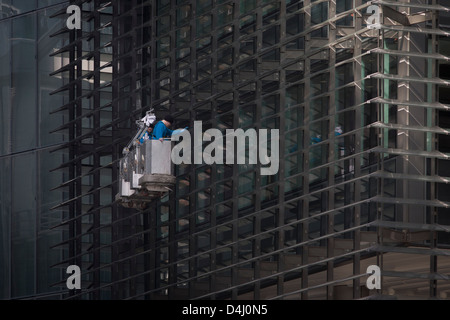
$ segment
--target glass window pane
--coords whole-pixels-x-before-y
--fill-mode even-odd
[[[49,249],[61,242],[61,232],[58,230],[49,230],[54,226],[60,223],[64,218],[65,211],[59,210],[52,210],[51,208],[60,203],[63,196],[63,191],[51,191],[52,188],[63,183],[63,174],[57,171],[51,172],[56,166],[64,160],[62,154],[55,154],[45,151],[41,151],[39,155],[39,169],[38,173],[39,181],[39,190],[38,194],[39,204],[37,224],[38,239],[37,240],[37,269],[37,293],[45,293],[59,290],[59,288],[51,286],[61,280],[61,273],[59,269],[50,267],[61,261],[62,258],[60,249]]]
[[[64,3],[67,4],[67,0],[38,0],[38,8],[41,8],[53,5],[60,3]],[[30,2],[32,2],[31,0]]]
[[[12,6],[15,10],[16,11],[15,14],[22,14],[30,11],[34,9],[36,9],[37,4],[37,0],[31,0],[27,1],[19,0],[12,0]]]
[[[27,15],[13,20],[12,61],[12,71],[14,75],[12,86],[14,89],[12,103],[12,146],[13,152],[19,152],[36,147],[37,138],[36,129],[37,110],[36,105],[36,48],[35,44],[36,34],[36,15]]]
[[[12,228],[11,232],[12,244],[12,264],[14,267],[12,270],[12,295],[16,297],[33,294],[35,281],[35,246],[36,212],[36,156],[34,153],[19,156],[13,159],[12,178]]]
[[[10,290],[10,286],[9,286],[11,275],[10,265],[9,262],[11,258],[11,254],[10,250],[11,246],[11,232],[10,228],[11,224],[11,160],[7,158],[0,160],[0,234],[0,299],[5,299],[9,298]]]
[[[10,56],[10,21],[4,21],[0,23],[0,44],[1,42],[0,51],[0,156],[10,152],[11,128],[11,86],[10,82],[11,78]]]
[[[50,15],[54,14],[57,10],[54,9],[50,10],[44,10],[39,12],[38,37],[40,40],[38,44],[38,65],[39,97],[38,101],[39,105],[40,119],[39,124],[40,128],[39,141],[41,146],[44,146],[57,143],[62,141],[62,135],[54,134],[49,132],[62,124],[63,119],[61,114],[50,114],[56,107],[64,105],[64,97],[62,94],[54,95],[50,95],[50,92],[57,89],[63,85],[61,77],[52,76],[48,76],[53,72],[62,67],[62,59],[59,55],[54,57],[50,56],[56,49],[63,46],[62,41],[57,37],[52,38],[47,35],[55,33],[59,30],[60,26],[57,19],[50,19]]]

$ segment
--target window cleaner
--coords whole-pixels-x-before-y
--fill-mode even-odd
[[[155,140],[156,126],[154,127],[156,120],[156,116],[152,109],[146,113],[145,117],[137,121],[138,131],[130,142],[123,150],[123,157],[120,161],[119,174],[119,192],[116,197],[116,200],[126,207],[142,210],[147,209],[148,203],[157,198],[161,198],[173,189],[176,179],[173,173],[173,167],[171,159],[172,141],[165,139],[162,141]],[[174,131],[170,130],[171,135]]]

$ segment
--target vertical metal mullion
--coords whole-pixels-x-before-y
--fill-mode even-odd
[[[8,288],[7,299],[12,299],[12,282],[13,284],[12,273],[13,268],[12,253],[13,250],[12,245],[13,215],[14,209],[14,205],[11,194],[10,202],[11,204],[11,211],[9,214],[9,222],[7,234],[9,242],[8,249],[9,258],[8,265]],[[13,69],[14,68],[10,67],[8,95],[9,117],[8,121],[12,124],[12,110],[13,96],[12,92],[13,88]],[[9,60],[10,66],[14,66],[13,65],[14,60],[12,52],[12,46],[13,30],[14,26],[11,19],[9,23],[10,29],[8,43],[9,44],[8,48],[10,53],[9,56]],[[9,136],[7,144],[7,153],[12,153],[12,145],[13,127],[14,126],[10,125],[8,134]],[[13,158],[6,160],[9,161],[11,169],[8,175],[9,179],[11,182],[11,189],[13,189],[13,178],[12,180],[13,172]],[[69,238],[70,236],[70,227],[69,225]],[[72,71],[72,67],[69,72]],[[70,244],[69,246],[69,252],[70,250]]]
[[[77,217],[74,222],[74,234],[76,243],[75,248],[76,264],[82,268],[82,228],[81,217],[79,217],[83,212],[81,194],[82,196],[82,182],[81,178],[82,172],[82,165],[81,160],[77,160],[74,164],[75,168],[75,196],[79,198],[75,200],[74,213],[74,217]],[[76,67],[77,69],[75,79],[76,92],[75,95],[76,101],[75,106],[75,118],[77,119],[72,126],[75,126],[75,137],[77,138],[82,135],[82,122],[81,118],[82,112],[82,101],[80,97],[83,95],[82,80],[81,81],[82,73],[82,60],[81,60],[83,49],[83,44],[82,40],[83,32],[82,30],[75,30],[77,35],[75,40],[76,42]],[[81,140],[75,143],[74,159],[78,157],[83,153]]]
[[[156,112],[158,111],[157,107],[154,101],[156,101],[156,83],[155,78],[156,80],[157,58],[158,55],[157,50],[157,40],[156,42],[157,34],[157,25],[158,21],[157,16],[158,11],[157,9],[157,5],[153,0],[151,8],[152,12],[151,16],[152,16],[151,30],[150,51],[150,82],[149,84],[150,88],[150,103],[153,109],[154,107]]]
[[[353,62],[354,79],[355,83],[361,83],[362,77],[362,71],[361,62],[362,58],[358,58],[358,61]],[[360,252],[353,254],[353,275],[357,275],[361,273],[361,267]],[[360,251],[361,239],[360,227],[353,231],[353,249],[356,251]],[[357,204],[361,199],[361,179],[358,179],[354,183],[354,200]],[[355,137],[353,154],[359,154],[361,146],[360,144],[361,138],[361,130],[356,130]],[[360,105],[362,102],[364,90],[361,86],[355,86],[355,105]],[[361,223],[361,205],[354,206],[354,226],[359,226]],[[356,299],[360,298],[360,278],[355,278],[353,281],[353,298]],[[360,164],[361,156],[357,155],[354,159],[354,178],[360,178],[361,173],[360,170]],[[360,56],[362,51],[362,42],[360,37],[355,36],[354,41],[355,47],[354,52],[354,56]],[[361,115],[363,108],[357,108],[355,111],[355,129],[362,126],[362,115]],[[361,30],[364,18],[360,15],[355,15],[355,30]],[[359,6],[362,4],[362,0],[355,0],[355,6]],[[350,201],[353,199],[347,199]]]
[[[150,232],[149,241],[150,252],[149,259],[150,274],[149,275],[149,289],[154,290],[158,284],[157,285],[156,279],[161,270],[156,270],[157,265],[160,265],[160,259],[158,255],[158,251],[156,246],[157,240],[157,219],[156,215],[157,211],[157,204],[154,202],[152,206],[152,210],[153,214],[150,214],[149,221],[149,227],[148,231]],[[152,107],[156,107],[153,103],[155,96],[155,71],[157,62],[156,61],[156,44],[157,14],[157,4],[153,1],[150,2],[151,18],[151,29],[150,52],[149,66],[150,68],[150,94]],[[150,293],[150,299],[152,296]]]
[[[377,54],[377,62],[376,71],[380,73],[384,73],[384,64],[385,54]],[[385,96],[384,83],[385,79],[377,79],[377,96],[384,98]],[[379,30],[378,44],[378,48],[385,49],[385,33],[384,29]],[[384,153],[380,153],[376,155],[377,169],[384,171]],[[378,202],[376,204],[376,219],[382,221],[383,219],[383,204]],[[384,116],[383,111],[384,105],[380,103],[376,107],[377,113],[377,117],[378,121],[384,122]],[[377,182],[378,191],[377,195],[383,195],[384,191],[384,178],[379,178]],[[382,227],[377,227],[377,244],[383,245],[384,240],[383,237]],[[383,256],[383,252],[377,252],[377,265],[383,270],[384,263]],[[384,147],[384,138],[383,136],[384,130],[380,128],[379,133],[379,138],[377,142],[377,146]],[[357,161],[355,161],[355,176],[356,174],[356,168],[360,168],[357,165]],[[381,276],[381,284],[383,290],[383,276]],[[381,22],[384,20],[383,16],[381,14]]]
[[[176,237],[178,221],[176,210],[176,202],[172,194],[169,199],[169,264],[169,298],[176,298],[176,292],[175,290],[178,277],[177,274],[177,244]],[[169,58],[170,60],[168,68],[170,68],[169,74],[170,84],[169,88],[170,88],[169,98],[170,102],[169,109],[169,114],[174,110],[173,103],[174,99],[173,94],[175,90],[176,68],[176,26],[177,11],[176,6],[176,0],[170,0],[171,4],[170,10],[171,24],[169,33],[170,41],[170,47]],[[189,260],[189,265],[192,263]]]
[[[279,208],[277,220],[277,227],[281,226],[285,224],[285,206],[284,202],[285,170],[285,163],[284,159],[285,151],[285,139],[279,139],[279,170],[277,174],[279,180],[276,182],[278,189],[278,200]],[[280,108],[278,116],[280,121],[279,124],[279,129],[280,137],[285,137],[285,114],[284,112],[286,104],[286,95],[284,93],[286,89],[286,69],[281,67],[279,77],[279,88],[281,89],[280,102]],[[286,1],[280,1],[280,19],[279,17],[280,24],[280,64],[284,62],[287,58],[286,49]],[[285,262],[286,251],[284,251],[279,255],[277,272],[285,272],[286,267]],[[281,228],[278,232],[278,243],[276,249],[281,249],[285,247],[285,230]],[[283,274],[278,277],[277,290],[277,295],[280,295],[284,293],[284,282],[285,274]],[[271,150],[272,155],[275,150]]]
[[[98,31],[100,24],[99,12],[95,9],[99,6],[99,0],[95,0],[94,5],[95,5],[94,20],[94,100],[94,110],[100,107],[99,87],[100,85],[100,55],[99,51],[100,43],[100,31]],[[100,287],[100,272],[99,268],[100,266],[100,211],[96,210],[93,214],[93,268],[95,271],[93,273],[93,278],[94,288]],[[100,187],[100,171],[97,170],[93,175],[93,187],[97,189]],[[96,110],[94,113],[94,128],[100,127],[100,110]],[[100,192],[98,189],[94,194],[94,208],[98,208],[100,205]],[[100,157],[98,153],[94,153],[94,167],[96,168],[100,167]],[[99,141],[99,133],[94,133],[93,139],[95,146]],[[93,295],[95,300],[100,298],[100,291],[94,291]]]
[[[263,46],[262,31],[263,22],[262,21],[262,6],[260,2],[258,2],[258,6],[256,10],[256,63],[255,67],[256,89],[256,100],[259,101],[259,108],[256,108],[255,113],[255,119],[256,127],[260,127],[262,115],[261,111],[262,97],[262,82],[260,76],[262,72],[262,58],[260,52]],[[255,189],[260,191],[255,193],[255,210],[261,210],[261,200],[260,196],[261,186],[261,177],[257,172],[257,179],[255,182]],[[254,238],[253,253],[255,257],[261,255],[262,251],[261,244],[261,237]],[[254,263],[254,270],[253,272],[255,280],[261,278],[261,260],[257,259]],[[258,214],[254,219],[254,233],[258,235],[261,231],[261,218]],[[261,282],[259,281],[254,284],[254,299],[257,300],[261,299]],[[236,38],[237,44],[237,50],[240,50],[240,42]],[[258,164],[255,168],[260,169],[262,165]],[[237,11],[240,12],[240,5]],[[238,24],[239,20],[235,22]],[[239,55],[239,52],[235,54]]]
[[[336,66],[335,68],[336,59],[335,48],[333,47],[328,49],[328,54],[330,71],[329,76],[329,85],[328,89],[330,93],[328,97],[329,107],[328,114],[336,114],[335,94],[336,80]],[[337,211],[333,210],[335,207],[334,199],[335,190],[334,187],[327,190],[327,206],[326,210],[329,211],[327,225],[327,234],[329,235],[334,233],[334,216]],[[337,157],[335,154],[335,117],[329,119],[328,130],[329,135],[328,154],[329,156],[328,163],[333,163]],[[327,256],[330,258],[335,256],[335,244],[334,237],[328,237],[327,242]],[[330,164],[327,169],[328,171],[328,179],[327,188],[335,185],[335,172],[334,165]],[[328,26],[329,30],[329,42],[334,42],[336,39],[336,34],[337,32],[335,22],[329,22]],[[327,262],[327,281],[330,282],[334,280],[334,260]],[[336,15],[336,3],[332,1],[329,1],[328,20]],[[327,299],[332,300],[334,293],[334,285],[329,285],[327,288]]]
[[[238,231],[238,227],[239,209],[238,205],[239,199],[238,187],[239,183],[239,165],[235,164],[233,167],[233,195],[232,224],[232,251],[231,264],[234,265],[239,261],[238,253],[239,247],[237,242],[239,238]],[[232,45],[234,52],[232,64],[235,65],[238,52],[239,52],[239,19],[235,18],[233,22],[233,43]],[[233,128],[239,128],[239,91],[234,86],[233,91]],[[238,271],[238,267],[234,266],[231,269],[231,285],[232,287],[238,284],[238,279],[239,275]],[[231,299],[235,300],[238,296],[238,288],[233,288],[231,294]],[[240,3],[236,2],[235,5],[235,11],[237,15],[240,11]],[[239,76],[236,72],[233,76],[233,83],[238,83]]]
[[[112,63],[113,75],[119,75],[118,61],[117,58],[119,54],[119,40],[117,40],[120,33],[119,31],[120,25],[119,13],[120,11],[119,7],[123,1],[121,0],[112,3],[113,12],[112,25],[113,34],[112,45],[112,57],[113,61]],[[119,255],[119,248],[117,244],[111,245],[111,258],[112,262],[111,271],[112,283],[113,281],[111,297],[114,300],[119,299],[120,295],[119,285],[117,281],[119,280],[119,269],[118,265]],[[118,80],[114,78],[112,80],[112,117],[114,122],[120,115],[119,108],[118,94],[119,90]],[[115,242],[120,237],[117,229],[117,220],[119,220],[121,208],[115,205],[112,205],[111,210],[112,217],[111,218],[111,223],[112,241]],[[117,144],[113,144],[113,162],[117,161],[121,158],[122,152]],[[119,173],[118,166],[112,166],[112,181],[119,181]],[[118,130],[118,124],[115,124],[113,128],[113,141],[115,141]],[[117,184],[112,186],[113,196],[118,192],[118,187]]]
[[[69,122],[75,120],[76,100],[76,91],[73,85],[69,86]],[[75,44],[77,32],[73,31],[69,33],[70,50],[69,48],[69,58],[71,62],[75,60],[75,52],[76,44]],[[75,217],[76,207],[74,202],[69,202],[69,220],[72,221]],[[74,257],[76,248],[75,241],[69,241],[68,257]],[[75,239],[75,226],[73,222],[70,222],[68,226],[69,230],[68,235],[68,239]],[[76,75],[75,72],[75,66],[71,66],[69,70],[69,83],[74,83]],[[76,150],[74,144],[74,143],[69,143],[69,159],[75,159]],[[75,193],[76,191],[74,182],[69,184],[69,199],[75,198]],[[74,124],[69,126],[69,141],[73,141],[76,136]],[[75,171],[75,166],[69,166],[69,181],[74,181],[76,172]],[[79,266],[77,261],[74,260],[69,263]],[[75,295],[75,291],[72,291],[68,294],[71,296]]]
[[[142,107],[137,105],[137,84],[138,78],[137,73],[135,69],[137,65],[137,50],[136,46],[138,42],[137,35],[137,29],[139,26],[137,18],[137,0],[132,0],[133,4],[129,14],[132,22],[130,31],[127,29],[128,37],[132,39],[131,58],[131,65],[130,76],[131,80],[130,91],[130,97],[135,110],[136,111]],[[130,260],[130,274],[133,276],[130,280],[130,295],[132,296],[136,295],[137,269],[138,258],[134,255],[136,251],[137,245],[137,241],[135,236],[130,239],[130,247],[132,251],[133,256]],[[134,214],[131,219],[130,233],[135,234],[139,223],[138,214]]]
[[[304,110],[304,144],[303,155],[304,169],[303,190],[303,194],[309,194],[309,177],[310,163],[309,158],[310,132],[309,128],[310,114],[310,103],[306,100],[310,100],[310,58],[306,55],[310,49],[311,37],[309,32],[305,37],[305,47],[304,76],[305,80],[304,95],[305,99]],[[302,217],[305,221],[302,225],[302,242],[309,240],[309,221],[305,219],[309,218],[309,199],[305,198],[302,208],[303,212]],[[305,30],[309,30],[311,27],[311,7],[310,9],[311,0],[304,0],[305,14]],[[305,289],[308,287],[308,268],[302,268],[302,288]],[[308,264],[309,260],[309,253],[308,246],[302,246],[302,264]],[[308,299],[308,291],[306,290],[301,292],[301,299]]]
[[[39,86],[40,86],[38,61],[39,57],[39,45],[37,40],[39,37],[39,14],[35,14],[35,28],[36,32],[35,37],[35,54],[36,60],[34,65],[35,69],[35,81],[36,85],[35,90],[35,95],[37,99],[37,110],[36,137],[36,144],[38,148],[42,146],[41,135],[41,129],[39,125],[42,121],[41,108],[39,101],[41,101]],[[38,254],[39,238],[39,224],[41,213],[40,206],[41,208],[41,197],[36,195],[36,207],[35,226],[35,230],[34,253],[34,257],[36,262]],[[36,176],[36,191],[37,195],[41,195],[43,193],[40,189],[40,151],[35,152]],[[37,261],[34,265],[34,291],[37,295],[39,291],[39,283],[38,279],[39,275],[38,265]],[[37,0],[35,2],[35,6],[37,9]]]
[[[158,252],[157,247],[157,219],[156,214],[147,214],[149,222],[149,248],[150,252],[149,263],[150,272],[149,277],[149,290],[153,290],[157,287],[156,278],[158,274],[159,274],[160,270],[156,270],[157,265],[160,265],[160,262],[157,256]],[[152,206],[152,212],[157,213],[157,206],[155,201]],[[149,299],[153,296],[150,294]]]
[[[189,28],[190,44],[190,77],[191,83],[189,87],[191,90],[191,99],[189,107],[189,111],[192,115],[191,119],[195,119],[193,108],[197,101],[196,91],[194,84],[197,79],[197,65],[196,36],[197,26],[196,22],[197,12],[196,1],[192,1],[190,5],[191,14],[192,18],[189,22],[190,30]],[[190,205],[189,212],[191,213],[196,211],[197,199],[193,190],[197,189],[196,180],[196,164],[191,164],[189,173],[190,187],[189,199]],[[191,255],[197,253],[196,238],[191,236],[196,230],[196,216],[191,214],[190,218],[189,241],[189,251]],[[193,278],[196,274],[196,260],[192,258],[189,262],[189,276]],[[189,298],[194,298],[197,292],[194,285],[195,281],[189,282]],[[195,126],[191,122],[190,127]],[[195,150],[193,150],[193,154],[195,154]],[[211,286],[209,290],[212,290]]]
[[[213,33],[211,43],[211,67],[212,95],[215,96],[219,91],[217,78],[214,76],[218,70],[218,57],[217,53],[219,44],[217,35]],[[210,225],[211,229],[210,234],[210,241],[211,249],[217,247],[217,237],[216,200],[217,191],[216,184],[211,184],[211,191],[212,196],[211,205],[211,210],[210,212],[211,216]],[[216,98],[211,100],[211,121],[212,128],[217,127],[217,115],[218,117],[217,102]],[[217,5],[217,0],[213,0],[214,14],[212,21],[212,30],[216,29],[218,24]],[[217,269],[217,255],[215,250],[211,252],[210,261],[210,270],[212,271]],[[218,290],[217,285],[217,276],[214,272],[210,277],[210,292],[214,292]],[[211,181],[217,181],[217,164],[212,164]],[[197,72],[196,63],[197,59],[196,54],[193,57],[193,66],[192,77],[197,78]],[[194,36],[196,33],[196,24],[194,18],[191,27]],[[192,41],[193,45],[192,51],[196,53],[195,41]],[[192,1],[192,5],[196,12],[196,2]],[[216,299],[216,295],[212,295],[210,299]],[[226,163],[222,164],[225,168]]]
[[[143,248],[144,253],[142,256],[144,272],[143,279],[143,291],[147,293],[143,296],[145,300],[151,300],[152,296],[149,291],[154,288],[152,280],[154,273],[155,266],[154,261],[155,251],[153,247],[156,241],[155,236],[156,232],[152,227],[152,220],[151,216],[156,216],[152,213],[156,212],[156,202],[154,201],[148,205],[147,209],[142,212]],[[139,66],[138,73],[139,71],[141,84],[139,90],[141,104],[141,108],[149,104],[145,96],[145,92],[147,84],[145,80],[145,68],[148,68],[148,64],[143,62],[148,62],[146,49],[149,43],[144,40],[144,33],[147,28],[145,18],[146,13],[145,11],[154,7],[151,2],[147,0],[143,0],[136,9],[140,11],[140,18],[136,27],[136,30],[140,30],[141,34],[141,37],[139,45],[140,55],[136,62]],[[152,13],[150,16],[151,21],[155,20]],[[150,27],[150,31],[152,31],[152,24]],[[150,66],[152,68],[151,63]]]
[[[438,274],[438,257],[435,255],[430,255],[430,267],[429,272],[432,274]],[[429,223],[433,225],[438,223],[438,213],[436,207],[430,207],[430,221]],[[429,293],[430,297],[437,297],[437,280],[430,280],[429,287]],[[430,183],[430,200],[438,199],[438,187],[437,183]],[[438,245],[437,232],[433,230],[430,234],[430,249],[435,249]],[[438,43],[436,39],[436,35],[432,34],[431,37],[431,54],[439,53]],[[430,175],[440,175],[437,166],[438,159],[430,159],[431,165]],[[432,59],[431,66],[431,77],[433,78],[437,77],[437,73],[439,65],[436,59]],[[432,11],[432,29],[434,30],[438,29],[438,15],[436,11]],[[437,85],[431,85],[431,91],[432,102],[439,101],[439,97],[437,95]],[[440,125],[438,120],[436,124],[435,110],[430,111],[432,116],[431,125]],[[435,150],[436,143],[432,143],[432,150]],[[436,134],[432,134],[432,140],[436,139]],[[437,0],[432,0],[433,5],[437,4]],[[426,47],[429,47],[428,43]]]

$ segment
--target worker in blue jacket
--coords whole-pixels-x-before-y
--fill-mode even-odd
[[[170,138],[172,135],[174,131],[170,129],[174,121],[174,118],[170,115],[166,115],[163,120],[159,121],[155,126],[153,130],[153,135],[152,139],[157,140],[163,141],[165,137],[166,138]]]
[[[185,130],[189,129],[188,128],[175,130],[171,130],[170,128],[173,124],[174,120],[173,116],[169,115],[166,115],[163,120],[159,121],[155,126],[152,133],[153,134],[152,139],[155,140],[159,140],[163,142],[164,138],[169,138],[173,135],[179,134]]]

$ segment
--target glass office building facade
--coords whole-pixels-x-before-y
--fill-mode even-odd
[[[63,181],[63,173],[49,172],[62,161],[65,154],[50,151],[66,139],[66,135],[50,134],[50,127],[64,123],[63,115],[51,114],[53,106],[64,104],[66,95],[50,96],[49,93],[63,85],[64,80],[57,76],[52,77],[48,75],[63,64],[62,58],[49,56],[68,41],[64,39],[49,36],[60,28],[58,21],[52,20],[50,16],[65,6],[66,1],[27,1],[1,0],[0,5],[0,299],[23,298],[34,296],[44,297],[60,290],[52,285],[63,279],[63,273],[51,266],[62,260],[65,254],[63,250],[51,250],[50,248],[62,241],[64,235],[59,231],[50,228],[66,217],[64,211],[49,209],[61,202],[64,194],[57,192],[48,192],[56,185]]]
[[[2,89],[2,112],[13,112],[11,121],[4,121],[11,128],[1,137],[8,147],[2,150],[2,218],[2,258],[10,262],[25,256],[35,269],[22,273],[41,281],[39,270],[54,275],[56,289],[59,284],[66,299],[271,299],[448,298],[449,240],[449,130],[450,1],[287,0],[283,1],[257,0],[157,0],[101,1],[72,1],[83,9],[83,29],[70,31],[65,28],[66,7],[53,6],[52,18],[57,26],[51,36],[32,38],[59,44],[45,59],[60,62],[41,81],[54,80],[45,98],[38,81],[36,96],[28,95],[14,107],[18,89],[8,90],[22,67],[9,62],[0,68]],[[118,192],[118,165],[123,149],[136,132],[134,123],[153,107],[160,117],[170,113],[176,117],[175,127],[194,127],[193,121],[202,121],[203,129],[279,129],[280,165],[277,175],[261,176],[259,164],[180,165],[176,167],[177,185],[172,192],[140,211],[122,207],[115,197]],[[31,104],[38,110],[26,118],[37,119],[33,140],[10,141],[23,122],[14,123],[14,112]],[[82,268],[83,290],[64,291],[64,268],[75,263]],[[366,289],[367,266],[378,265],[382,271],[381,290]],[[55,219],[43,232],[46,242],[38,242],[42,211]],[[20,233],[20,225],[13,220],[26,214],[32,226],[22,226],[38,233]],[[14,244],[30,243],[31,255],[16,256]],[[371,28],[372,4],[379,8],[381,28]],[[14,16],[0,21],[8,32],[14,44]],[[44,253],[51,256],[48,271],[36,262]],[[28,190],[20,184],[31,175],[38,190]],[[40,150],[52,146],[49,160],[41,159]],[[2,281],[15,278],[7,267]],[[19,161],[34,161],[36,171]],[[35,8],[32,17],[48,11]],[[55,136],[38,130],[49,127]],[[50,126],[39,120],[52,118]],[[21,192],[31,197],[25,202]]]

